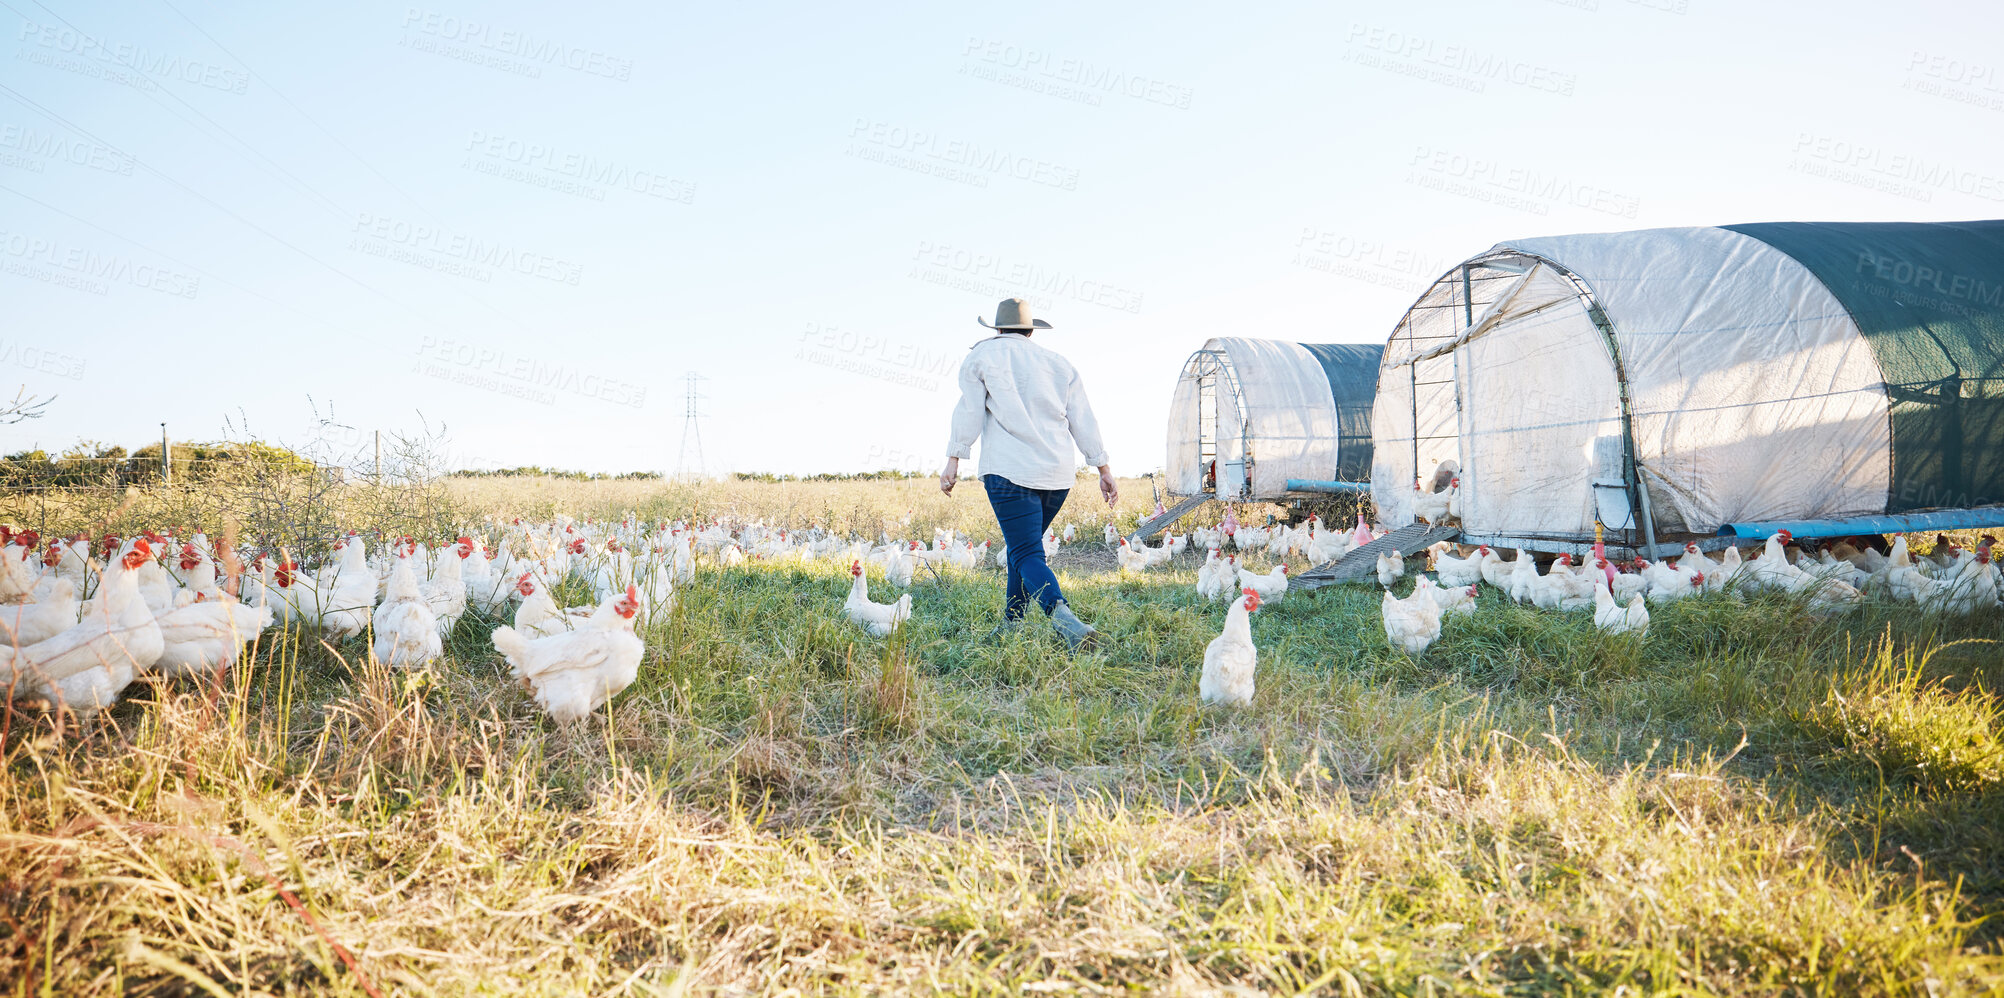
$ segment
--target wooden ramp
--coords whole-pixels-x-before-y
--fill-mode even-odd
[[[1402,557],[1407,557],[1443,540],[1451,540],[1461,533],[1459,525],[1432,526],[1422,523],[1415,523],[1389,533],[1349,552],[1343,557],[1290,578],[1290,587],[1311,590],[1327,585],[1339,584],[1369,578],[1375,581],[1376,559],[1382,552],[1395,551]]]
[[[1148,519],[1139,524],[1136,531],[1127,538],[1130,544],[1144,543],[1206,502],[1212,501],[1213,495],[1201,493],[1183,499],[1160,515]]]

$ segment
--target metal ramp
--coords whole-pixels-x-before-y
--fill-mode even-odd
[[[1422,523],[1415,523],[1391,532],[1351,551],[1341,558],[1291,578],[1289,587],[1311,590],[1324,586],[1344,583],[1375,576],[1377,556],[1388,551],[1397,551],[1401,557],[1408,557],[1440,541],[1458,537],[1462,531],[1458,525],[1432,526]]]
[[[1174,506],[1167,509],[1164,513],[1141,522],[1134,533],[1126,538],[1130,544],[1144,543],[1200,506],[1207,502],[1213,501],[1213,496],[1207,493],[1200,493],[1182,499]]]

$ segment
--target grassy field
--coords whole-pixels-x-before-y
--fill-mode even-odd
[[[1074,606],[1113,640],[1075,660],[1046,628],[992,647],[980,641],[999,616],[1000,569],[917,576],[913,620],[887,642],[841,621],[846,566],[706,568],[667,619],[651,622],[641,679],[591,724],[562,730],[505,680],[482,619],[462,620],[444,667],[417,677],[365,665],[363,647],[274,631],[222,688],[142,687],[87,731],[11,714],[0,784],[0,977],[16,995],[993,993],[1646,994],[1983,994],[2003,990],[2004,790],[1997,683],[2004,679],[2003,614],[1943,620],[1885,604],[1825,619],[1780,596],[1696,599],[1658,609],[1646,641],[1603,639],[1586,618],[1508,606],[1493,590],[1418,661],[1386,646],[1374,586],[1294,594],[1255,615],[1260,689],[1249,709],[1212,709],[1196,697],[1202,652],[1225,612],[1194,597],[1194,562],[1124,580],[1085,536],[1055,561]],[[452,483],[447,518],[720,514],[927,538],[935,525],[995,536],[977,482],[947,500],[927,482],[793,485],[482,480]],[[1096,524],[1104,508],[1081,487],[1065,517]],[[1146,483],[1126,483],[1125,523],[1148,505]]]

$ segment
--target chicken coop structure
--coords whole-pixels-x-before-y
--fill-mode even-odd
[[[1694,538],[1762,537],[1783,528],[1803,537],[2004,525],[2004,324],[2004,220],[1949,223],[1769,223],[1543,237],[1503,242],[1447,271],[1404,313],[1382,356],[1373,415],[1373,497],[1384,523],[1410,523],[1414,478],[1445,458],[1459,461],[1464,542],[1574,552],[1593,540],[1597,520],[1630,552],[1668,552]]]
[[[1372,466],[1371,412],[1383,348],[1376,344],[1319,344],[1224,336],[1210,339],[1187,359],[1174,388],[1167,429],[1166,479],[1169,493],[1186,499],[1265,500],[1364,488],[1361,483]]]

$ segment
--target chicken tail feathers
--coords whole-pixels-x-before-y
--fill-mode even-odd
[[[493,630],[492,639],[494,647],[509,663],[513,674],[518,676],[522,674],[518,659],[528,652],[528,641],[512,627],[504,625]]]

